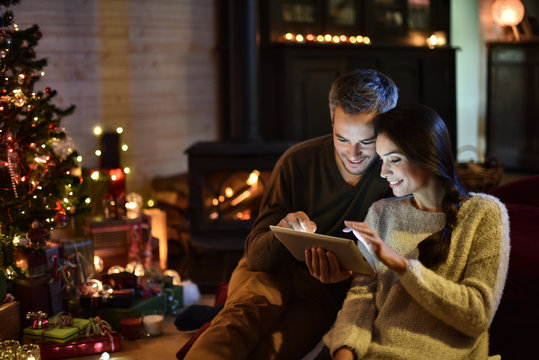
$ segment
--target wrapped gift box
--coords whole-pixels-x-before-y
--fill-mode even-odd
[[[121,350],[121,337],[119,333],[113,331],[110,335],[81,337],[72,341],[64,343],[60,343],[48,341],[36,340],[31,341],[40,346],[42,360],[47,360],[62,359],[96,354],[100,354],[104,352],[115,352]]]
[[[125,272],[106,274],[102,276],[102,280],[103,284],[107,284],[111,285],[115,289],[134,289],[138,287],[137,281],[137,277],[132,273],[123,271]]]
[[[88,238],[60,238],[54,241],[59,242],[63,247],[63,252],[65,260],[73,264],[77,265],[76,273],[73,277],[76,285],[83,285],[86,279],[94,276],[94,248],[93,241]]]
[[[24,315],[30,311],[34,311],[38,309],[49,314],[53,313],[51,302],[51,290],[47,278],[43,277],[42,278],[32,279],[27,279],[17,278],[13,280],[13,294],[20,303],[20,312]],[[59,295],[60,301],[63,296]],[[27,326],[30,322],[26,321]]]
[[[11,302],[0,305],[0,341],[9,340],[18,340],[20,333],[20,304],[16,301]]]
[[[139,316],[145,312],[153,310],[162,310],[166,315],[172,301],[168,298],[173,296],[173,301],[178,301],[180,308],[183,304],[183,286],[174,286],[167,289],[165,293],[157,295],[147,299],[136,297],[134,299],[131,307],[127,308],[103,308],[97,309],[87,308],[84,310],[85,316],[92,317],[99,316],[110,324],[112,328],[119,331],[121,329],[120,322],[121,318]]]
[[[61,245],[53,242],[47,242],[43,248],[36,248],[21,246],[15,246],[13,254],[17,266],[21,269],[26,278],[37,278],[49,275],[55,264],[59,264],[63,259],[63,250]]]
[[[28,327],[23,330],[23,334],[25,338],[34,339],[42,339],[46,341],[50,341],[58,343],[65,343],[78,337],[82,332],[86,331],[87,326],[91,321],[87,319],[75,318],[73,320],[73,325],[60,328],[58,327],[51,327],[44,329],[33,329],[32,327]]]
[[[147,218],[135,219],[105,219],[94,217],[85,218],[84,231],[87,237],[93,240],[94,253],[103,259],[105,269],[111,266],[116,265],[124,266],[127,264],[130,246],[134,237],[135,236],[141,239],[143,245],[141,251],[151,235],[151,224]],[[159,258],[158,247],[153,252],[157,251],[157,259]],[[152,238],[152,248],[154,246]]]
[[[129,308],[132,304],[134,297],[134,289],[129,290],[116,290],[112,291],[112,293],[100,296],[90,295],[81,295],[79,298],[79,302],[81,306],[88,308]]]

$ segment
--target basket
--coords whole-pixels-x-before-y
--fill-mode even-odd
[[[473,162],[473,161],[457,163],[455,167],[456,173],[458,179],[466,190],[472,192],[487,192],[499,185],[504,174],[504,170],[503,165],[500,160],[489,156],[484,162],[480,163]],[[471,150],[469,147],[464,150]]]

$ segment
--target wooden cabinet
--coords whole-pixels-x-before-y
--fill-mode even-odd
[[[452,137],[454,150],[456,141],[455,49],[448,47],[430,49],[426,47],[396,46],[366,46],[287,44],[272,44],[261,49],[260,64],[260,126],[265,140],[301,140],[331,132],[331,124],[328,103],[328,94],[331,83],[340,75],[348,71],[359,68],[373,68],[381,71],[394,80],[399,89],[399,103],[419,102],[433,107],[445,120]]]
[[[361,35],[368,36],[376,43],[407,44],[411,41],[411,33],[417,34],[428,35],[436,31],[444,31],[449,37],[449,24],[450,0],[433,0],[425,1],[403,0],[273,0],[260,2],[262,18],[262,41],[278,42],[282,40],[282,36],[288,32],[305,34],[343,34],[349,36]]]
[[[487,154],[501,160],[505,169],[537,173],[539,169],[539,42],[534,42],[488,43],[488,87],[487,110]]]

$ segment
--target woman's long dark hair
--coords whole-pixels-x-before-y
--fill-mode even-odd
[[[419,251],[419,259],[425,267],[432,268],[446,260],[449,251],[452,231],[457,222],[457,213],[467,195],[456,177],[454,162],[449,133],[443,120],[434,110],[427,106],[419,104],[400,105],[389,111],[378,115],[375,121],[375,128],[376,134],[383,134],[393,142],[414,166],[430,172],[435,175],[446,192],[442,202],[442,209],[446,215],[446,223],[443,229],[425,239],[418,245]]]

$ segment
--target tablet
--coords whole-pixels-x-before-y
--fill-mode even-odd
[[[323,248],[334,252],[343,268],[355,272],[368,275],[373,275],[376,273],[374,269],[374,255],[359,241],[357,245],[353,240],[348,239],[296,230],[275,226],[270,226],[277,239],[284,245],[297,260],[305,262],[305,250],[315,247]]]

